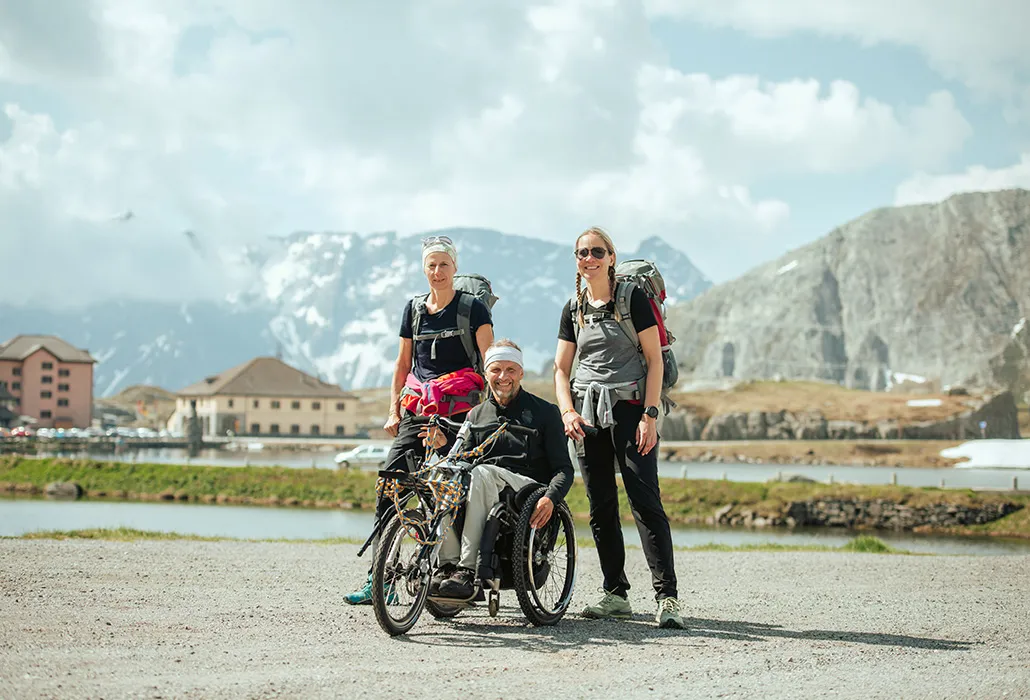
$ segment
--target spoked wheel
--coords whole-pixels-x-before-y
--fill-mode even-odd
[[[545,488],[540,488],[527,499],[520,514],[513,557],[514,586],[520,607],[530,623],[536,626],[554,625],[563,617],[571,602],[575,579],[576,555],[576,539],[573,519],[567,506],[563,501],[555,505],[551,518],[543,528],[535,530],[530,527],[530,521],[537,502],[545,493]]]
[[[392,636],[404,634],[414,626],[426,604],[430,581],[430,569],[428,557],[422,555],[424,546],[418,543],[402,525],[400,518],[393,518],[382,536],[373,562],[372,581],[372,602],[376,618],[382,628]],[[404,516],[409,522],[409,528],[424,540],[428,539],[423,519],[417,511],[407,511]]]

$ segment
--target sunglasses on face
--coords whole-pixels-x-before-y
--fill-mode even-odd
[[[598,246],[588,248],[581,248],[575,251],[576,257],[582,260],[586,259],[587,257],[591,255],[597,260],[603,259],[608,252],[606,248]]]
[[[422,247],[425,248],[438,243],[442,243],[450,246],[454,246],[453,240],[446,236],[430,236],[422,240]]]

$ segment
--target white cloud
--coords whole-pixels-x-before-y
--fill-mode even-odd
[[[717,26],[730,27],[766,37],[778,37],[797,32],[812,32],[827,36],[848,38],[870,45],[885,43],[916,48],[943,75],[960,81],[985,95],[1000,96],[1025,104],[1030,96],[1027,86],[1030,75],[1030,53],[1026,49],[1026,29],[1030,24],[1030,4],[1024,0],[992,0],[989,4],[960,0],[868,0],[851,2],[819,0],[720,0],[644,0],[652,17],[679,17]]]
[[[778,230],[791,215],[779,197],[754,195],[755,183],[778,173],[846,173],[894,162],[929,169],[961,144],[970,130],[947,92],[928,95],[923,105],[903,112],[864,96],[846,80],[824,85],[805,79],[768,84],[756,76],[713,77],[671,70],[658,49],[641,5],[630,1],[556,0],[527,7],[516,0],[475,5],[439,1],[350,4],[314,1],[291,5],[272,0],[224,0],[220,3],[117,0],[71,3],[67,16],[33,11],[28,4],[0,1],[0,104],[8,104],[0,127],[0,247],[28,239],[47,242],[0,282],[0,295],[60,298],[128,294],[175,299],[223,293],[228,284],[215,258],[200,258],[181,233],[191,229],[212,255],[258,238],[302,228],[407,232],[454,225],[480,225],[561,240],[591,224],[607,225],[625,247],[652,233],[680,241],[686,250],[733,251],[734,265],[755,263],[739,253],[742,241]],[[126,209],[135,213],[129,222],[110,221]],[[713,244],[712,229],[726,236],[722,249]]]
[[[1030,189],[1030,153],[1023,153],[1018,163],[1010,166],[996,169],[990,169],[979,165],[968,168],[965,172],[940,175],[932,175],[921,172],[899,184],[895,192],[895,206],[939,202],[956,193],[971,192],[994,191],[1017,188]]]

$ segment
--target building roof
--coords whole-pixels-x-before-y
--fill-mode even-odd
[[[243,396],[316,398],[354,398],[336,385],[324,382],[273,357],[259,357],[193,384],[176,393],[180,397],[203,396]]]
[[[56,336],[50,335],[19,335],[10,340],[0,344],[0,360],[12,360],[21,361],[40,349],[45,349],[60,361],[69,362],[96,363],[96,361],[87,351],[75,347],[69,343]]]

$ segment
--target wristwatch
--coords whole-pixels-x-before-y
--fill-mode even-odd
[[[654,406],[649,406],[645,408],[644,414],[648,416],[653,419],[657,419],[659,416],[659,411],[658,407]]]

